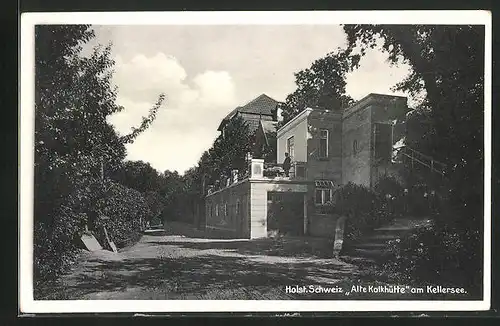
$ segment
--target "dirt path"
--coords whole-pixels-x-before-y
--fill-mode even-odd
[[[167,235],[163,232],[153,232],[143,236],[139,243],[116,254],[108,251],[92,252],[85,252],[76,267],[68,274],[63,276],[51,296],[44,299],[164,299],[241,299],[245,300],[280,299],[345,299],[344,293],[326,294],[295,294],[286,292],[286,286],[314,286],[331,287],[337,285],[350,288],[353,282],[361,276],[360,271],[353,265],[328,257],[331,246],[326,242],[311,243],[303,239],[230,240],[193,238],[173,235]]]

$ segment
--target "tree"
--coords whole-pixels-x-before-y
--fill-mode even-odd
[[[226,125],[224,135],[221,135],[216,138],[211,148],[203,153],[198,163],[198,167],[194,173],[197,175],[195,181],[199,183],[199,189],[201,186],[200,182],[204,181],[205,185],[212,184],[222,176],[230,177],[232,169],[238,169],[241,173],[247,169],[246,162],[246,154],[252,151],[254,144],[254,135],[250,133],[249,125],[240,117],[235,117]]]
[[[164,199],[164,207],[163,216],[170,220],[174,220],[182,218],[182,206],[181,199],[182,195],[185,191],[184,183],[181,175],[179,175],[177,171],[172,172],[167,170],[163,173],[164,185],[161,194]]]
[[[144,196],[145,200],[149,209],[151,213],[147,218],[150,222],[153,219],[158,218],[162,213],[164,209],[164,199],[159,192],[155,191],[149,191],[144,194]]]
[[[130,135],[120,136],[107,121],[107,117],[124,109],[116,104],[117,88],[111,86],[112,68],[114,62],[111,58],[111,47],[96,47],[89,57],[81,54],[83,44],[89,41],[95,34],[89,25],[37,25],[35,31],[36,89],[35,98],[35,170],[36,200],[39,217],[49,220],[58,204],[65,194],[69,193],[77,182],[73,179],[87,177],[100,177],[101,163],[106,163],[107,169],[111,170],[118,166],[125,156],[125,143],[133,141],[154,119],[156,112],[163,101],[165,95],[160,95],[159,100],[138,128],[134,128]]]
[[[159,172],[148,163],[141,161],[125,161],[112,173],[112,178],[126,186],[137,190],[143,193],[152,192],[160,192],[163,187],[163,179]]]
[[[111,57],[111,46],[94,48],[90,55],[84,56],[82,50],[84,44],[94,37],[94,33],[89,25],[36,25],[35,30],[35,213],[35,255],[46,257],[36,262],[37,270],[46,270],[55,271],[65,263],[59,260],[74,248],[73,238],[81,232],[85,225],[85,220],[96,214],[89,214],[99,198],[95,196],[96,188],[103,190],[105,186],[101,179],[102,165],[106,165],[108,171],[112,171],[120,165],[126,154],[125,144],[131,142],[154,121],[157,111],[164,99],[164,95],[160,95],[158,100],[138,128],[133,128],[129,135],[119,135],[111,124],[107,123],[107,117],[124,109],[116,104],[117,90],[111,83],[113,61]],[[49,247],[55,250],[49,255],[39,255]],[[132,201],[128,207],[135,205]]]
[[[254,134],[251,134],[247,122],[238,116],[230,120],[230,122],[226,125],[224,136],[217,139],[214,144],[214,151],[221,156],[218,157],[219,171],[226,176],[231,176],[231,170],[236,169],[243,172],[246,168],[246,158],[247,153],[251,152],[254,144]]]
[[[446,185],[446,208],[443,215],[445,219],[439,219],[444,231],[450,227],[458,234],[463,247],[459,265],[466,273],[471,284],[477,284],[481,263],[481,231],[483,219],[483,182],[484,92],[484,47],[485,35],[483,26],[407,25],[345,25],[344,30],[347,34],[349,48],[360,47],[362,56],[366,49],[376,47],[378,41],[382,40],[382,49],[389,54],[389,62],[393,64],[408,63],[412,69],[409,75],[394,88],[413,94],[423,94],[424,98],[417,115],[409,118],[429,122],[429,126],[424,134],[412,140],[420,149],[447,164],[449,181]]]
[[[477,221],[482,215],[483,171],[483,133],[484,101],[483,95],[484,77],[484,28],[480,26],[443,26],[407,25],[403,26],[391,25],[345,25],[344,29],[348,36],[349,47],[361,46],[362,54],[367,47],[375,47],[379,39],[383,40],[382,49],[389,53],[389,59],[392,64],[404,62],[409,63],[412,69],[409,75],[394,88],[398,90],[409,91],[412,95],[422,92],[426,95],[421,106],[429,109],[429,118],[431,126],[423,137],[428,145],[425,152],[446,163],[450,169],[449,174],[452,178],[450,186],[459,211],[471,214],[465,219],[470,222]]]
[[[414,95],[424,92],[426,96],[421,106],[430,108],[435,135],[434,140],[435,147],[428,149],[441,160],[450,163],[452,167],[468,158],[470,162],[482,156],[482,152],[484,101],[483,97],[484,73],[484,28],[479,26],[443,26],[411,25],[400,26],[396,25],[345,25],[344,29],[347,34],[350,48],[360,45],[362,55],[367,48],[374,48],[379,40],[383,40],[382,49],[389,54],[389,62],[393,64],[408,63],[412,69],[410,73],[405,79],[395,86],[395,90],[406,91]]]
[[[350,49],[346,51],[339,49],[336,52],[332,52],[312,63],[311,67],[300,71],[294,74],[297,87],[295,91],[287,96],[282,113],[284,124],[307,107],[317,107],[325,109],[338,110],[353,103],[353,99],[345,93],[345,89],[346,85],[345,78],[346,73],[358,66],[360,55],[353,54]]]

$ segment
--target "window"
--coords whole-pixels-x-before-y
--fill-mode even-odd
[[[314,182],[316,187],[315,192],[315,204],[318,205],[325,205],[332,202],[333,198],[333,181],[327,180],[318,180]]]
[[[215,209],[215,216],[217,216],[218,218],[219,214],[219,208],[218,204],[216,204]]]
[[[287,139],[287,152],[288,152],[291,159],[293,160],[294,158],[294,136],[292,136]]]
[[[239,200],[237,200],[236,205],[235,213],[238,217],[240,213],[240,204]]]
[[[327,158],[328,156],[328,139],[329,133],[327,129],[322,129],[320,130],[319,149],[319,157],[322,158]]]
[[[316,190],[315,201],[316,205],[324,205],[330,202],[331,202],[332,196],[332,189],[320,189],[316,188]]]
[[[358,142],[359,141],[355,140],[353,142],[353,155],[356,155],[358,152],[359,151]]]

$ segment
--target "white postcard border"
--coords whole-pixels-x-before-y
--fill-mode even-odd
[[[19,212],[19,228],[20,232],[19,251],[19,280],[20,312],[25,313],[93,313],[120,312],[282,312],[333,311],[476,311],[489,309],[491,297],[491,145],[491,100],[492,46],[491,13],[487,11],[462,11],[369,11],[243,12],[110,12],[88,13],[23,13],[21,17],[21,71],[20,106],[19,110],[20,162],[18,176],[20,185]],[[484,157],[485,161],[484,210],[484,249],[483,300],[473,301],[448,301],[393,300],[389,301],[345,300],[316,300],[312,301],[294,300],[286,301],[258,300],[71,300],[65,301],[33,300],[33,235],[34,147],[34,75],[35,70],[34,53],[34,26],[38,24],[83,24],[106,25],[220,25],[247,24],[263,25],[376,24],[452,24],[456,25],[467,24],[485,25],[485,113],[484,128],[485,144]]]

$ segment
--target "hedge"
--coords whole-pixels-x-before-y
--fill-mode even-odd
[[[478,232],[447,227],[443,225],[433,224],[422,228],[400,239],[390,240],[389,245],[389,253],[388,260],[384,266],[385,270],[391,273],[399,282],[418,282],[433,284],[467,287],[469,292],[479,292],[482,283],[481,276],[482,265],[481,248],[481,238]]]
[[[394,218],[394,214],[390,210],[384,197],[376,193],[372,190],[364,186],[352,183],[348,183],[335,192],[335,212],[340,215],[346,216],[345,240],[347,245],[351,242],[355,242],[368,232],[381,225],[388,222]]]
[[[74,191],[68,194],[56,210],[51,224],[35,217],[34,250],[34,274],[37,281],[50,279],[64,271],[74,260],[81,245],[80,238],[84,232],[86,223],[95,227],[97,237],[103,245],[104,235],[102,231],[102,226],[106,226],[108,234],[118,247],[128,245],[138,240],[148,218],[153,215],[142,193],[112,181],[108,181],[104,184],[95,179],[87,178],[78,181]],[[108,217],[107,221],[100,218],[104,216]]]

